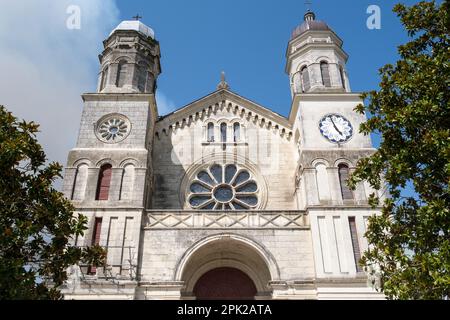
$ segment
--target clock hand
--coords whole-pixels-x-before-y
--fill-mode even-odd
[[[330,119],[334,127],[338,132],[341,136],[342,134],[342,133],[337,127],[332,118],[331,116]]]

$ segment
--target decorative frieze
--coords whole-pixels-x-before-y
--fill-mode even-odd
[[[307,215],[303,212],[295,211],[257,211],[255,212],[245,211],[166,211],[162,212],[154,211],[147,211],[147,218],[146,229],[162,229],[166,228],[175,229],[240,229],[250,229],[254,228],[259,229],[309,229],[309,223]]]

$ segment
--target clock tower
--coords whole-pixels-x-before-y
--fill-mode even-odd
[[[304,17],[304,22],[294,29],[287,50],[287,58],[286,71],[289,76],[292,96],[292,106],[290,118],[294,125],[294,130],[299,154],[297,178],[297,190],[296,194],[300,209],[308,211],[310,216],[316,267],[317,278],[320,279],[317,292],[330,290],[334,285],[330,279],[338,282],[350,276],[358,278],[363,275],[363,270],[358,264],[361,248],[368,245],[361,236],[365,233],[368,217],[373,213],[367,203],[368,197],[373,190],[366,184],[359,184],[356,190],[350,190],[346,183],[358,160],[368,156],[374,151],[370,137],[359,133],[359,125],[366,121],[366,117],[355,112],[354,108],[363,102],[359,94],[351,92],[346,65],[348,56],[343,49],[343,42],[338,36],[325,22],[317,20],[314,12],[308,11]],[[352,247],[345,247],[343,243],[352,243]]]

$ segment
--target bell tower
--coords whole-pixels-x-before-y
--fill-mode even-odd
[[[157,76],[161,73],[159,44],[155,37],[153,30],[138,20],[122,22],[114,29],[103,43],[105,48],[99,57],[101,65],[97,90],[93,93],[82,94],[84,104],[77,144],[69,153],[64,180],[64,194],[72,201],[76,213],[85,215],[88,219],[88,229],[83,236],[74,240],[77,246],[88,246],[96,244],[106,248],[108,253],[107,266],[103,268],[95,268],[91,266],[81,266],[80,271],[88,278],[104,283],[105,289],[113,293],[122,292],[116,282],[109,282],[105,279],[127,279],[127,286],[123,292],[133,297],[136,284],[139,248],[142,218],[152,193],[153,169],[151,158],[155,123],[158,118],[155,96]],[[85,290],[74,291],[73,296],[83,296]]]
[[[346,71],[346,64],[348,56],[342,48],[343,42],[325,22],[317,20],[314,12],[308,10],[304,16],[304,22],[293,30],[286,53],[287,61],[285,72],[289,75],[292,98],[295,94],[304,93],[316,93],[325,92],[330,93],[351,92]]]
[[[124,21],[117,26],[103,43],[104,47],[103,51],[99,56],[101,66],[98,84],[98,92],[103,93],[155,93],[156,89],[156,82],[157,78],[161,72],[160,59],[160,49],[158,41],[155,40],[155,36],[153,30],[145,25],[141,21],[136,20],[132,21]]]
[[[370,137],[359,133],[359,126],[366,121],[366,117],[353,111],[356,106],[363,103],[359,93],[351,93],[346,70],[346,64],[348,56],[343,49],[343,42],[333,30],[323,21],[316,20],[316,14],[308,9],[304,16],[304,22],[294,29],[288,45],[286,71],[289,75],[293,102],[291,115],[298,138],[299,165],[302,169],[305,197],[300,202],[305,209],[310,206],[351,205],[367,204],[367,193],[361,184],[353,193],[349,190],[345,181],[359,159],[369,155],[373,150]],[[345,171],[339,169],[345,165]]]
[[[292,107],[290,119],[294,124],[294,130],[298,139],[297,144],[298,150],[297,197],[300,210],[306,210],[310,218],[312,239],[315,254],[316,278],[321,280],[316,289],[319,297],[332,293],[338,295],[342,294],[335,284],[351,278],[354,282],[351,286],[366,286],[365,274],[358,261],[367,245],[364,235],[368,217],[377,212],[368,205],[368,197],[373,191],[368,184],[359,183],[354,191],[348,187],[347,182],[358,161],[374,153],[370,137],[359,133],[360,124],[367,120],[365,116],[354,112],[356,106],[364,103],[359,93],[351,93],[346,68],[348,56],[343,49],[343,42],[339,37],[325,22],[317,20],[315,14],[308,10],[304,16],[304,22],[294,29],[288,45],[286,71],[289,76],[292,96]]]

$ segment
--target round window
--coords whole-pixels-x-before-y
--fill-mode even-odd
[[[212,210],[246,210],[256,208],[259,202],[258,198],[259,192],[258,186],[251,174],[247,169],[241,168],[233,164],[225,165],[214,164],[198,172],[189,186],[188,202],[193,209]]]
[[[128,135],[130,131],[131,125],[130,121],[124,116],[116,114],[112,115],[109,115],[100,119],[97,125],[96,134],[99,139],[104,142],[109,143],[116,143],[121,141],[125,139]]]

